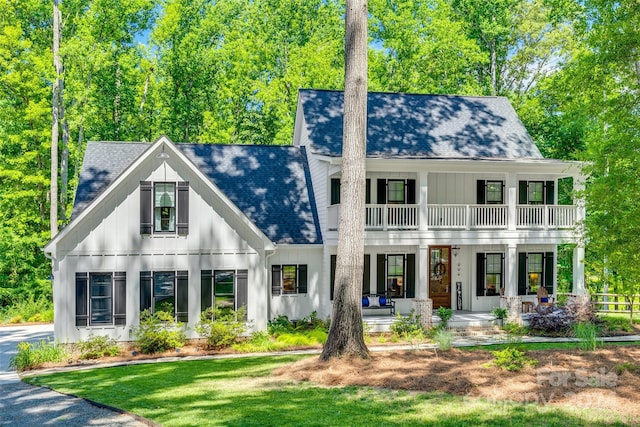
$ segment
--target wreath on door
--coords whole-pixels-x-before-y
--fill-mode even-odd
[[[435,278],[439,278],[443,277],[446,273],[447,269],[445,264],[441,262],[440,262],[434,265],[432,272],[435,277]]]

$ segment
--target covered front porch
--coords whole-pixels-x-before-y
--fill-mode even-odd
[[[448,324],[448,328],[453,329],[471,329],[475,328],[479,329],[495,327],[495,317],[488,312],[474,312],[463,310],[453,311],[453,315]],[[370,314],[363,311],[363,322],[367,327],[367,331],[372,333],[389,332],[391,326],[396,320],[396,316],[388,314]],[[433,315],[431,320],[432,325],[436,325],[441,321],[437,315]]]

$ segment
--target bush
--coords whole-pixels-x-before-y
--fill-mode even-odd
[[[579,322],[574,325],[573,328],[575,336],[579,339],[579,346],[582,350],[589,351],[594,351],[598,344],[599,327],[590,322]]]
[[[414,313],[416,312],[412,309],[408,316],[402,316],[399,312],[396,316],[396,319],[390,327],[391,331],[396,335],[405,339],[424,338],[425,331],[421,322],[421,316]]]
[[[53,308],[52,301],[49,299],[44,297],[36,298],[33,295],[22,299],[14,301],[12,305],[7,307],[3,307],[0,311],[0,322],[5,323],[21,323],[25,321],[25,319],[30,322],[53,322]]]
[[[99,336],[91,336],[85,340],[79,342],[76,346],[80,354],[79,359],[96,359],[107,356],[111,356],[111,357],[119,355],[122,349],[118,343],[113,339],[106,336],[97,335]]]
[[[437,326],[437,328],[442,330],[447,328],[448,323],[452,316],[453,316],[453,312],[452,309],[444,307],[439,307],[436,311],[437,316],[440,318],[440,322]]]
[[[518,371],[527,366],[535,366],[539,363],[537,360],[527,357],[525,353],[513,347],[507,347],[502,350],[491,351],[495,358],[491,364],[495,366],[508,371]]]
[[[600,317],[600,318],[604,325],[605,330],[608,332],[624,332],[629,333],[634,331],[633,326],[629,318],[625,317],[604,316]]]
[[[68,358],[68,353],[65,347],[53,341],[47,340],[42,340],[37,343],[20,342],[18,345],[18,353],[9,360],[9,367],[15,367],[19,372],[40,367],[47,362],[61,362]]]
[[[268,334],[272,336],[276,336],[280,334],[285,333],[293,332],[295,329],[294,324],[289,320],[287,316],[283,315],[280,315],[275,318],[268,321],[267,330]]]
[[[495,307],[490,313],[497,319],[506,319],[508,316],[508,309],[503,307]]]
[[[151,354],[182,347],[186,341],[186,336],[183,324],[175,321],[172,315],[163,311],[151,314],[147,309],[140,314],[140,323],[138,327],[134,328],[134,345],[139,348],[140,352],[146,354]]]
[[[453,333],[441,329],[436,331],[432,338],[435,343],[439,344],[439,348],[443,351],[447,351],[451,349],[453,340]]]
[[[230,310],[223,312],[218,309],[214,309],[210,308],[201,313],[201,318],[196,326],[196,330],[201,336],[205,338],[209,347],[214,348],[221,348],[230,346],[239,342],[241,336],[246,332],[247,328],[246,323],[240,319],[244,319],[246,310],[243,306],[236,311]]]

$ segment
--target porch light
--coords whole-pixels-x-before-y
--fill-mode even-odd
[[[165,152],[164,147],[165,147],[163,143],[161,153],[158,154],[157,153],[156,158],[165,160],[166,159],[170,158],[170,156],[166,153]]]
[[[460,249],[460,247],[454,246],[453,245],[452,250],[454,257],[457,257]]]

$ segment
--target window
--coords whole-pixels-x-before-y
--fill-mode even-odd
[[[504,204],[504,182],[497,180],[477,180],[477,204]]]
[[[248,283],[248,270],[201,270],[201,310],[204,311],[211,307],[215,307],[217,311],[223,313],[238,309],[243,306],[247,307]]]
[[[272,265],[272,295],[303,294],[307,294],[307,265],[299,265]]]
[[[388,180],[388,204],[405,204],[405,181],[395,180]]]
[[[126,272],[117,272],[115,273],[76,273],[76,326],[103,325],[126,325]]]
[[[387,293],[394,297],[403,297],[404,295],[403,289],[404,285],[404,262],[405,260],[404,255],[387,255]]]
[[[415,254],[378,254],[377,261],[377,293],[383,295],[399,298],[415,298]]]
[[[189,211],[189,182],[161,182],[153,183],[144,181],[140,183],[140,233],[143,235],[149,235],[155,233],[167,234],[176,233],[179,235],[184,235],[188,234]]]
[[[519,253],[518,268],[518,295],[535,295],[541,286],[545,287],[549,294],[553,294],[554,282],[554,273],[555,261],[553,252],[535,252],[531,253]]]
[[[527,260],[527,294],[537,294],[538,288],[542,285],[543,271],[543,253],[529,253]]]
[[[501,253],[477,253],[477,283],[476,296],[495,296],[500,295],[504,287],[504,283],[503,279],[504,275],[504,255]]]
[[[403,180],[395,179],[391,180],[381,179],[377,179],[377,204],[416,204],[416,180],[412,179]]]
[[[175,210],[176,206],[175,193],[175,183],[154,183],[154,232],[175,232]]]
[[[543,204],[544,200],[543,195],[543,188],[544,186],[542,182],[528,182],[528,190],[527,196],[528,204]]]
[[[148,310],[152,313],[165,312],[171,315],[177,321],[184,322],[188,321],[188,271],[159,271],[155,272],[145,271],[140,272],[140,311]]]
[[[528,204],[531,205],[540,205],[544,204],[553,205],[555,198],[555,181],[519,181],[519,204],[524,205]]]

